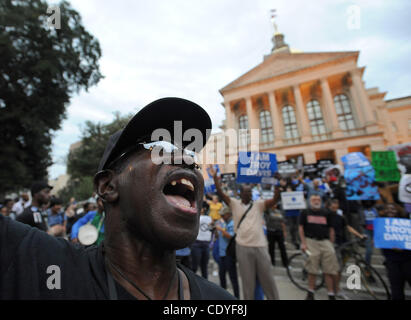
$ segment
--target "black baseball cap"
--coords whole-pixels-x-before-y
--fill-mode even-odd
[[[98,171],[102,170],[124,151],[135,144],[143,138],[150,137],[154,130],[159,129],[166,129],[170,134],[172,142],[183,137],[174,137],[174,121],[182,121],[182,136],[189,129],[198,129],[202,135],[202,143],[201,148],[204,147],[211,133],[212,125],[211,120],[207,112],[201,107],[195,103],[185,99],[174,97],[167,97],[152,102],[139,111],[128,123],[125,128],[117,132],[110,137],[103,155],[99,163]],[[186,147],[194,141],[194,136],[188,141],[181,141],[181,147]]]
[[[47,188],[51,190],[53,187],[49,185],[46,181],[34,181],[31,186],[30,191],[31,191],[31,195],[34,196],[34,195],[42,190]]]

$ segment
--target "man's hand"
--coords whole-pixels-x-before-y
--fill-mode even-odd
[[[79,242],[78,238],[75,238],[70,241],[74,243],[79,243]]]
[[[50,228],[48,231],[49,234],[55,236],[60,236],[64,234],[65,232],[65,227],[62,225],[55,225],[51,227]]]
[[[209,172],[212,176],[213,178],[217,175],[217,171],[214,169],[213,165],[209,165],[208,168],[209,168]]]
[[[307,246],[305,242],[303,243],[301,243],[301,249],[304,253],[307,249]]]

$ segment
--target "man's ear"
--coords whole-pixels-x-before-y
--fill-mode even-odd
[[[111,170],[104,170],[97,173],[94,177],[94,183],[95,189],[99,197],[101,197],[104,202],[112,203],[118,200],[118,195],[116,179],[114,172]]]

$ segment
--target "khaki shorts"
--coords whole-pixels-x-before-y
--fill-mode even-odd
[[[321,269],[326,274],[336,275],[340,268],[337,259],[333,244],[328,239],[322,240],[317,240],[309,238],[306,238],[307,247],[311,254],[307,260],[306,265],[306,269],[308,273],[313,274],[318,274]]]

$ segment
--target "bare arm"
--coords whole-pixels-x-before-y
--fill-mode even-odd
[[[352,226],[347,225],[347,230],[354,235],[359,238],[363,239],[364,237],[364,235],[360,234],[358,231],[351,227]]]
[[[220,226],[216,226],[216,229],[222,232],[222,234],[225,238],[230,239],[233,237],[225,230]]]
[[[228,195],[224,193],[221,187],[221,186],[218,176],[217,178],[217,173],[215,169],[211,166],[208,168],[210,169],[210,173],[213,177],[213,178],[216,188],[217,193],[224,202],[229,206],[230,204],[230,199]]]
[[[287,232],[286,225],[283,221],[282,223],[282,227],[283,231],[284,241],[287,237]]]
[[[306,251],[307,249],[306,241],[304,233],[304,229],[302,225],[299,225],[299,234],[301,242],[301,249],[302,251]]]
[[[277,204],[278,200],[279,202],[280,194],[281,194],[280,190],[278,186],[276,186],[275,189],[274,194],[272,199],[265,200],[265,206],[264,210],[266,210],[272,207]]]
[[[333,227],[330,227],[330,236],[329,234],[330,238],[330,240],[333,244],[335,241],[335,231]]]

